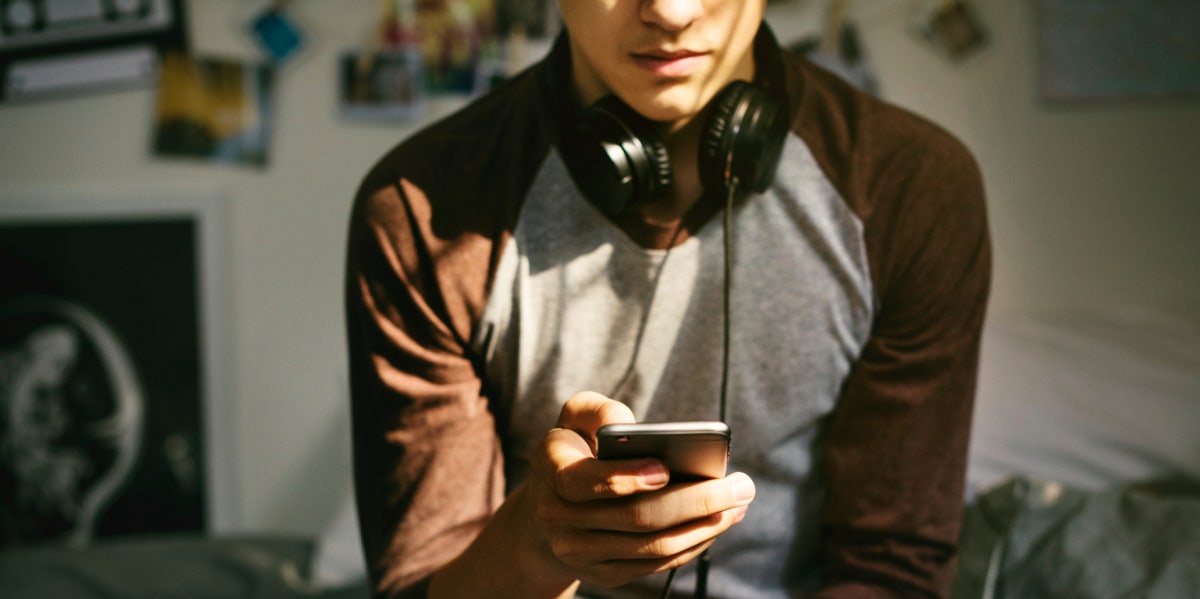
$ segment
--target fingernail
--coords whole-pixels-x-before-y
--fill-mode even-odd
[[[748,505],[744,505],[733,508],[732,512],[733,518],[735,523],[741,522],[745,517],[748,511]]]
[[[734,484],[733,491],[734,497],[737,502],[747,502],[755,496],[755,487],[753,482],[748,478],[741,478],[736,482]]]
[[[662,465],[657,463],[652,463],[640,469],[638,475],[644,485],[651,486],[658,486],[667,483],[669,478],[669,474],[666,468]]]

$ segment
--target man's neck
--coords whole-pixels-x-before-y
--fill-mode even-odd
[[[672,185],[667,197],[642,207],[641,214],[649,222],[659,224],[668,224],[679,220],[700,200],[703,191],[697,166],[699,153],[701,118],[697,117],[676,129],[662,132],[662,138],[670,157],[672,170]]]

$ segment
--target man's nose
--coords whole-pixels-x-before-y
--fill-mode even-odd
[[[653,24],[667,31],[681,31],[689,26],[703,15],[705,0],[642,0],[640,4],[640,15],[644,22]]]

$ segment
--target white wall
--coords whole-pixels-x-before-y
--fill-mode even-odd
[[[336,117],[334,62],[337,51],[360,43],[373,13],[373,0],[300,0],[295,7],[317,37],[312,53],[279,78],[271,164],[266,171],[153,158],[147,153],[154,92],[137,90],[0,108],[0,198],[55,191],[119,193],[182,188],[220,192],[227,203],[227,304],[220,323],[228,330],[229,420],[225,436],[238,458],[231,467],[239,512],[229,523],[239,529],[311,532],[320,529],[347,481],[345,364],[340,297],[343,234],[349,200],[363,171],[385,150],[411,132],[410,126],[346,124]],[[1014,315],[1121,303],[1168,308],[1200,301],[1200,240],[1190,230],[1200,219],[1200,102],[1156,102],[1050,107],[1038,101],[1031,1],[976,0],[994,41],[984,53],[960,66],[945,62],[907,34],[908,0],[861,0],[851,5],[885,97],[930,117],[960,136],[977,154],[986,176],[996,253],[993,310]],[[249,56],[250,48],[237,32],[240,2],[233,0],[189,1],[193,46],[201,53]],[[782,38],[816,27],[820,17],[816,0],[782,0],[769,8]],[[435,106],[438,115],[453,106]]]
[[[999,312],[1038,312],[1110,304],[1145,304],[1169,307],[1200,301],[1200,239],[1192,228],[1200,219],[1200,100],[1049,106],[1038,99],[1033,1],[988,0],[975,2],[993,34],[993,47],[966,66],[951,67],[907,41],[899,26],[875,24],[864,35],[881,75],[888,98],[927,114],[961,136],[976,153],[985,173],[997,254],[993,306]]]

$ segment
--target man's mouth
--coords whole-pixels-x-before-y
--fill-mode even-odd
[[[643,68],[659,76],[673,78],[685,77],[694,73],[700,68],[708,56],[706,52],[687,50],[668,51],[653,50],[632,53],[633,60]]]

